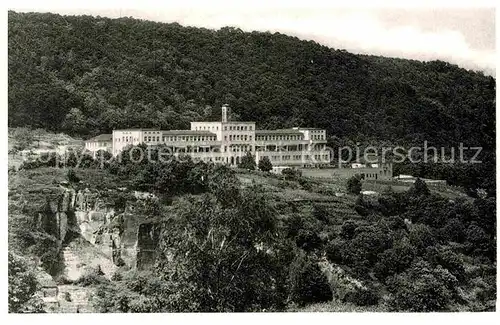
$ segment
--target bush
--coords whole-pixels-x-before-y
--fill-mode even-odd
[[[92,268],[87,268],[84,272],[74,283],[75,284],[82,286],[89,286],[101,284],[107,282],[107,281],[103,276],[103,274],[100,268],[101,267],[90,267]]]
[[[342,224],[340,234],[341,237],[347,240],[351,240],[354,237],[357,226],[356,222],[352,220],[347,220]]]
[[[297,246],[305,250],[306,251],[310,251],[316,249],[320,247],[322,242],[318,235],[314,232],[310,230],[302,229],[300,229],[297,234],[296,241]]]
[[[302,176],[302,172],[299,170],[290,168],[286,168],[282,170],[282,174],[286,180],[296,181],[297,180]]]
[[[413,245],[419,254],[425,252],[426,248],[432,246],[436,243],[436,238],[432,228],[424,224],[416,224],[409,230],[409,237],[412,247]]]
[[[434,266],[440,265],[446,269],[452,274],[460,281],[466,281],[466,274],[462,259],[455,253],[447,248],[432,246],[427,249],[426,260],[430,262]]]
[[[425,312],[443,311],[447,309],[453,298],[453,290],[458,284],[457,280],[448,272],[441,268],[433,269],[427,262],[419,261],[412,266],[408,271],[396,276],[390,281],[388,289],[393,294],[389,300],[389,308],[394,311]]]
[[[247,152],[241,159],[241,161],[238,167],[244,169],[251,170],[255,170],[256,166],[255,159],[253,155],[249,152]]]
[[[414,183],[407,192],[407,195],[410,197],[429,196],[430,195],[430,191],[427,186],[426,183],[419,178],[417,178]]]
[[[66,176],[69,182],[72,183],[78,183],[80,182],[80,178],[78,177],[73,169],[69,169],[67,172]]]
[[[353,194],[357,195],[360,194],[362,187],[361,182],[361,178],[359,175],[355,175],[348,179],[346,187],[347,187],[347,192]]]
[[[364,289],[358,288],[354,291],[347,292],[343,300],[345,302],[350,302],[355,304],[359,306],[368,306],[377,305],[379,300],[379,297],[376,292],[372,289]]]
[[[325,251],[326,251],[326,255],[329,261],[333,263],[340,264],[344,263],[343,262],[343,256],[342,258],[345,242],[343,241],[338,239],[334,239],[327,244]]]
[[[25,259],[10,252],[8,254],[8,309],[10,313],[33,313],[43,312],[43,302],[34,295],[39,290],[40,286],[33,269],[32,270]]]
[[[270,160],[267,156],[264,156],[263,158],[259,160],[258,166],[259,170],[263,171],[264,172],[268,172],[272,170],[272,164]]]
[[[290,267],[290,284],[292,300],[302,306],[311,303],[328,301],[332,299],[333,295],[330,286],[326,277],[322,272],[316,261],[311,258],[301,254],[294,261]]]

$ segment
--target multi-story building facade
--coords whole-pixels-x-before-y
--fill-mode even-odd
[[[268,157],[274,166],[293,166],[302,167],[324,165],[329,164],[331,159],[330,153],[326,148],[326,130],[311,128],[302,128],[298,127],[289,129],[269,130],[256,130],[255,122],[230,121],[230,108],[225,104],[222,108],[222,118],[220,122],[191,122],[190,130],[174,130],[164,131],[157,129],[135,129],[113,130],[111,142],[111,151],[114,156],[118,155],[125,147],[142,143],[153,146],[163,144],[175,155],[188,154],[196,161],[200,160],[231,165],[238,165],[245,153],[250,152],[255,158],[257,162],[264,157]]]

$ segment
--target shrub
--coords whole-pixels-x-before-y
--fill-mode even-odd
[[[296,241],[297,246],[307,251],[310,251],[319,248],[321,245],[321,240],[317,234],[317,233],[310,230],[302,229],[300,229],[297,234]]]
[[[263,158],[259,160],[258,166],[259,170],[263,171],[264,172],[268,172],[272,170],[272,164],[270,160],[267,156],[264,156]]]
[[[368,306],[377,305],[379,300],[378,294],[372,289],[365,289],[357,288],[356,290],[348,292],[344,297],[343,302],[350,302],[355,304],[359,306]]]
[[[407,192],[408,197],[428,196],[430,195],[430,192],[425,182],[423,181],[419,178],[417,178],[414,183]]]
[[[103,274],[99,267],[93,268],[95,267],[90,267],[92,268],[87,268],[84,272],[74,283],[75,284],[82,286],[88,286],[100,284],[107,282],[107,281],[103,276]]]
[[[69,182],[72,183],[78,183],[80,182],[80,178],[78,177],[73,169],[69,169],[67,172],[66,176]]]
[[[408,271],[394,277],[389,283],[388,288],[392,295],[388,302],[390,310],[397,311],[424,312],[429,312],[446,310],[452,301],[453,293],[453,289],[457,284],[456,279],[448,272],[441,268],[433,269],[427,262],[419,261],[414,264]]]
[[[378,255],[378,260],[374,267],[374,271],[375,275],[380,281],[384,282],[387,277],[404,271],[410,266],[415,256],[414,249],[405,237],[403,240],[395,242],[392,248],[385,251]]]
[[[33,270],[29,266],[25,259],[10,252],[8,254],[8,310],[12,313],[22,313],[43,312],[43,302],[34,295],[40,287],[40,285]]]
[[[329,261],[333,263],[340,264],[344,263],[343,262],[343,257],[342,257],[345,244],[344,240],[334,239],[327,244],[325,251],[326,251],[326,255]]]
[[[358,195],[361,191],[362,188],[361,183],[361,178],[359,175],[355,175],[348,179],[346,187],[347,187],[347,192],[353,194]]]
[[[238,167],[244,169],[251,170],[255,170],[256,165],[254,156],[249,152],[247,152],[241,159],[241,161]]]
[[[282,170],[282,174],[286,180],[296,181],[297,180],[302,176],[302,172],[299,170],[290,168],[286,168]]]
[[[424,224],[416,224],[409,230],[409,238],[412,246],[414,246],[418,253],[424,253],[427,247],[432,246],[436,243],[436,239],[432,228]]]
[[[316,261],[311,258],[301,254],[294,261],[290,267],[290,284],[292,300],[302,306],[309,303],[322,302],[331,300],[333,297],[331,289],[326,276],[323,274]]]
[[[352,220],[348,220],[344,222],[341,227],[340,236],[345,239],[348,240],[352,239],[354,237],[357,226],[356,222]]]
[[[463,265],[464,263],[460,257],[455,253],[449,249],[441,247],[432,246],[427,249],[426,260],[430,262],[434,266],[440,265],[446,269],[452,274],[459,280],[462,281],[466,280],[466,274],[465,269]]]

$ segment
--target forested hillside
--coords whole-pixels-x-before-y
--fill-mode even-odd
[[[127,18],[113,19],[99,17],[9,12],[9,127],[25,126],[64,132],[86,138],[118,128],[135,127],[157,127],[165,129],[187,128],[192,120],[219,120],[221,104],[229,103],[236,118],[256,121],[259,128],[279,128],[299,125],[326,128],[330,147],[363,143],[422,146],[425,140],[429,145],[458,148],[459,144],[483,148],[480,165],[426,166],[402,165],[396,171],[423,177],[445,178],[449,183],[472,188],[486,188],[490,194],[494,194],[495,108],[495,79],[441,61],[423,62],[390,58],[356,55],[278,33],[246,32],[228,27],[217,31]]]
[[[425,62],[357,55],[277,33],[247,32],[228,27],[217,31],[127,18],[115,19],[49,14],[9,12],[9,126],[31,126],[89,136],[120,127],[139,127],[186,128],[193,119],[219,119],[219,107],[224,103],[230,104],[241,120],[255,120],[260,128],[269,128],[305,125],[326,128],[329,135],[344,139],[389,141],[393,143],[427,141],[450,146],[462,142],[473,145],[492,146],[494,139],[495,79],[441,61]]]

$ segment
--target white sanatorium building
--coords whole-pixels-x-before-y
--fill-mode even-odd
[[[191,122],[191,130],[172,130],[164,131],[157,129],[131,129],[113,130],[112,134],[100,135],[85,142],[86,149],[94,153],[100,150],[106,150],[117,156],[125,147],[142,143],[149,145],[165,145],[176,154],[186,154],[191,156],[194,161],[201,161],[236,165],[241,161],[241,157],[250,152],[258,162],[262,157],[267,156],[275,167],[280,166],[290,166],[303,167],[325,165],[330,163],[331,157],[330,153],[326,148],[326,131],[322,129],[296,127],[288,129],[266,130],[256,130],[254,122],[230,121],[230,108],[226,104],[222,108],[222,120],[218,122]]]

